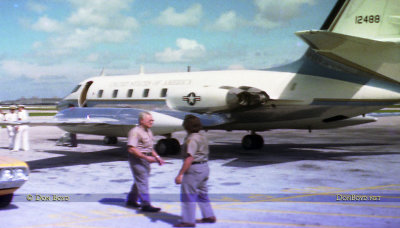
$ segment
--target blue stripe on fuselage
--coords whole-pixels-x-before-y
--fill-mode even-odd
[[[396,84],[386,81],[374,78],[366,73],[348,67],[340,64],[317,54],[313,53],[309,50],[302,58],[292,63],[283,66],[264,69],[267,71],[287,72],[291,73],[295,73],[333,79],[349,82],[357,84],[366,85],[386,89],[391,91],[400,93],[400,86]],[[356,73],[352,73],[344,70],[334,69],[335,68],[346,68],[350,70],[359,71]],[[325,65],[324,65],[319,62],[323,62]],[[326,65],[331,65],[331,68]],[[319,60],[313,60],[314,58]]]

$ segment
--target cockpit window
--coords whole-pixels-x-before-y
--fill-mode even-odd
[[[78,91],[81,86],[80,84],[78,85],[73,89],[71,93],[76,93],[74,92]]]

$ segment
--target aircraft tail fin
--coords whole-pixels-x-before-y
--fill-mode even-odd
[[[295,33],[301,38],[314,50],[318,53],[339,62],[358,69],[384,80],[400,84],[400,0],[339,0],[332,12],[320,30],[316,31],[304,31]]]
[[[398,40],[400,37],[400,0],[348,0],[343,2],[341,9],[338,13],[335,18],[326,30],[330,32],[337,33],[364,38],[376,40]]]

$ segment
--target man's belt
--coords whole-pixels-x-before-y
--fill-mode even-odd
[[[192,162],[192,165],[197,164],[204,164],[208,162],[206,161],[201,161],[199,162]]]

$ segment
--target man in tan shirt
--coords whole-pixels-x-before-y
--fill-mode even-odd
[[[129,155],[129,161],[134,180],[130,193],[128,195],[127,206],[137,208],[141,206],[142,211],[149,212],[157,212],[161,210],[160,208],[152,207],[150,203],[148,179],[150,175],[150,163],[158,162],[160,166],[164,164],[163,159],[157,154],[153,148],[153,135],[150,129],[153,125],[154,120],[151,114],[147,112],[143,112],[139,114],[139,125],[133,128],[129,131],[127,144]],[[140,199],[141,205],[136,202]]]

